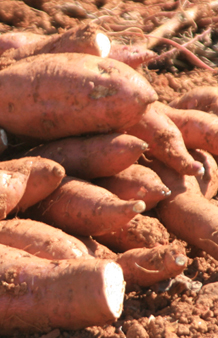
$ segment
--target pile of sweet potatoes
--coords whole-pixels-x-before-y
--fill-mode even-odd
[[[3,132],[0,168],[0,303],[0,334],[49,332],[52,328],[78,329],[93,325],[102,325],[113,322],[122,314],[124,292],[137,286],[145,287],[182,273],[188,264],[185,250],[180,241],[172,240],[170,234],[200,248],[218,260],[218,208],[211,201],[218,191],[218,175],[216,157],[218,153],[218,117],[205,111],[174,108],[159,102],[156,92],[145,78],[139,72],[123,62],[112,58],[113,53],[101,53],[105,42],[107,49],[109,40],[103,36],[103,44],[97,45],[95,30],[94,25],[88,31],[84,28],[49,40],[40,39],[25,50],[24,46],[4,52],[0,58],[0,96],[1,104],[0,127]],[[14,142],[13,147],[5,146],[5,137]],[[76,48],[65,48],[71,39]],[[15,144],[22,144],[22,149],[14,152]],[[14,59],[6,61],[7,54]]]

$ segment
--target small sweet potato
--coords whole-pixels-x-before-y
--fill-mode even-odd
[[[73,53],[59,53],[55,54],[43,54],[34,56],[18,61],[13,65],[0,72],[0,95],[1,105],[0,126],[7,132],[18,135],[43,140],[49,140],[89,133],[105,133],[129,127],[139,121],[147,105],[157,99],[157,94],[145,78],[130,67],[121,62],[114,60],[85,54]]]
[[[22,197],[16,207],[14,211],[25,211],[29,207],[37,203],[42,200],[54,191],[58,187],[62,180],[65,175],[65,171],[63,167],[59,164],[51,160],[39,157],[26,157],[18,159],[13,159],[8,161],[4,161],[0,162],[0,170],[6,170],[20,173],[28,175],[28,179],[24,193]]]
[[[216,259],[218,259],[218,238],[217,234],[218,222],[218,208],[209,201],[202,193],[195,177],[186,175],[181,176],[172,169],[168,168],[162,163],[156,161],[155,159],[150,165],[156,171],[163,181],[164,183],[168,185],[172,192],[171,196],[169,198],[159,202],[157,209],[160,220],[166,227],[168,231],[175,234],[179,238],[205,251]]]
[[[143,215],[139,214],[132,218],[130,221],[115,232],[108,233],[101,236],[96,236],[95,239],[100,243],[106,246],[112,250],[116,252],[124,252],[131,249],[144,247],[148,248],[152,248],[158,245],[163,245],[169,243],[169,234],[164,226],[160,222],[156,217],[151,217],[147,215]]]
[[[191,109],[198,110],[218,115],[218,87],[206,86],[199,86],[190,90],[186,93],[170,102],[169,105],[174,108],[179,109]]]
[[[145,211],[145,204],[142,200],[134,201],[125,201],[120,199],[115,195],[103,188],[90,183],[90,182],[68,176],[62,180],[62,182],[56,190],[41,202],[28,210],[28,217],[38,220],[59,228],[72,235],[93,236],[101,235],[106,233],[115,231],[125,224],[137,214]]]
[[[0,320],[1,334],[5,335],[39,333],[44,333],[56,328],[68,330],[75,330],[95,325],[103,326],[103,325],[114,322],[121,314],[123,306],[123,300],[125,288],[125,284],[121,267],[115,261],[100,259],[88,259],[48,260],[34,256],[24,251],[0,244],[0,300],[1,304],[0,311]]]
[[[147,148],[147,144],[143,141],[133,136],[125,134],[111,133],[113,134],[107,134],[85,137],[72,137],[50,142],[36,147],[24,153],[16,154],[19,156],[40,156],[51,159],[61,164],[65,169],[67,175],[85,179],[91,179],[104,176],[111,176],[121,171],[134,163]]]
[[[135,136],[143,140],[149,144],[149,147],[145,153],[160,160],[170,167],[174,169],[181,174],[194,175],[202,174],[203,167],[201,163],[194,160],[188,152],[180,131],[170,118],[168,118],[166,112],[167,106],[157,101],[152,103],[146,108],[146,112],[138,123],[132,127],[127,129],[127,133]]]
[[[110,52],[108,56],[110,58],[115,59],[124,63],[135,69],[144,63],[146,64],[152,59],[156,56],[156,53],[151,50],[147,49],[146,44],[129,45],[125,45],[112,43],[111,46]]]
[[[154,171],[139,164],[133,164],[128,167],[117,174],[110,177],[106,177],[98,178],[93,181],[96,185],[100,186],[108,190],[119,197],[120,199],[127,200],[136,200],[140,199],[144,201],[146,205],[146,210],[149,210],[155,207],[159,201],[166,198],[170,195],[170,191],[163,183],[159,177]]]
[[[116,262],[121,265],[124,274],[124,278],[127,284],[127,288],[131,288],[135,284],[140,286],[145,287],[152,285],[157,282],[173,277],[179,274],[186,268],[187,264],[187,258],[185,254],[185,250],[183,246],[176,242],[166,245],[160,245],[155,247],[151,249],[144,248],[140,248],[129,250],[123,253],[118,255]]]
[[[7,245],[19,249],[24,250],[33,255],[39,257],[53,260],[58,259],[68,259],[77,258],[90,259],[94,257],[94,255],[81,240],[65,233],[61,230],[50,226],[46,224],[29,219],[22,219],[14,218],[0,221],[0,244]]]

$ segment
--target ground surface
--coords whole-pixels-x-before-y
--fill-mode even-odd
[[[104,327],[94,327],[74,332],[54,330],[44,336],[37,334],[31,337],[38,338],[95,338],[99,337],[121,338],[125,337],[132,338],[155,338],[218,337],[218,262],[203,252],[184,243],[189,260],[187,269],[183,272],[186,277],[165,282],[143,289],[137,288],[125,296],[124,310],[119,320],[112,325]],[[42,34],[60,33],[84,21],[94,20],[100,24],[105,31],[110,32],[110,37],[126,43],[134,43],[135,39],[140,39],[137,34],[126,34],[126,30],[134,32],[129,27],[135,27],[147,34],[163,23],[178,11],[183,12],[185,7],[181,5],[189,1],[172,1],[152,0],[135,2],[131,1],[105,0],[76,1],[52,0],[48,1],[44,0],[8,1],[0,0],[0,32],[28,30]],[[192,88],[204,84],[217,86],[217,75],[206,69],[195,67],[195,62],[185,54],[181,55],[177,54],[152,63],[144,65],[139,69],[153,85],[159,96],[160,101],[167,103],[177,96],[188,91]],[[192,23],[179,28],[170,36],[177,42],[185,42],[192,39],[196,34],[201,34],[211,26],[212,30],[194,50],[195,55],[199,56],[209,66],[216,67],[218,34],[216,24],[217,14],[207,7],[208,1],[190,1],[190,3],[203,4],[200,17],[195,18]],[[159,55],[170,49],[169,45],[161,43],[152,47]]]

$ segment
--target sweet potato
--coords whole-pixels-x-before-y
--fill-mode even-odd
[[[22,219],[14,218],[0,221],[0,244],[7,245],[19,249],[24,250],[33,255],[39,257],[52,260],[61,259],[83,258],[84,259],[92,258],[95,256],[82,241],[72,236],[65,233],[61,230],[50,226],[46,224],[29,219]]]
[[[181,133],[174,123],[166,115],[167,106],[157,101],[148,105],[146,112],[138,123],[132,127],[127,129],[127,133],[135,136],[145,141],[149,144],[149,148],[145,153],[150,155],[162,161],[167,165],[182,174],[193,175],[197,175],[202,174],[203,168],[202,163],[194,160],[188,152],[184,143]]]
[[[195,160],[197,160],[204,164],[203,165],[205,169],[205,171],[204,175],[196,177],[202,193],[207,199],[211,199],[212,198],[217,194],[218,188],[218,168],[217,163],[213,156],[207,152],[202,150],[196,149],[194,150],[190,150],[189,152]]]
[[[217,138],[218,132],[218,117],[214,114],[209,114],[205,112],[199,110],[185,109],[179,109],[173,108],[167,105],[160,103],[162,107],[163,112],[174,122],[181,132],[186,146],[189,149],[202,149],[207,151],[215,155],[218,155]]]
[[[0,126],[7,132],[32,138],[48,140],[89,133],[104,133],[133,125],[139,121],[148,103],[152,102],[157,99],[157,94],[145,78],[130,67],[118,61],[86,54],[70,53],[44,54],[30,57],[19,61],[0,72],[0,95],[1,105]]]
[[[7,50],[13,48],[13,49],[17,49],[21,47],[22,46],[26,46],[41,41],[46,40],[49,38],[45,35],[39,34],[37,34],[27,31],[22,32],[18,31],[20,32],[9,32],[0,35],[0,55],[4,53]]]
[[[201,86],[193,88],[186,93],[170,102],[169,105],[174,108],[179,109],[191,109],[198,110],[218,115],[218,87],[206,86]]]
[[[21,46],[17,49],[15,44],[13,49],[9,50],[2,54],[0,58],[0,68],[3,67],[8,66],[19,60],[26,58],[29,56],[41,54],[52,53],[85,53],[102,57],[108,56],[110,49],[110,40],[104,33],[100,31],[99,26],[91,23],[86,25],[76,26],[70,29],[62,34],[54,34],[45,38],[41,39],[36,35],[38,34],[33,34],[32,43],[25,32],[23,39],[27,41],[23,44],[20,42]],[[16,33],[20,35],[17,37],[15,32],[14,35],[17,41],[17,46],[22,37],[22,33]],[[3,39],[3,43],[7,44],[7,36]],[[1,45],[1,38],[0,43]]]
[[[132,218],[130,221],[115,232],[108,233],[101,236],[96,236],[95,239],[100,243],[106,246],[112,250],[116,252],[123,252],[131,249],[144,247],[148,248],[152,248],[160,244],[163,245],[169,243],[169,234],[164,226],[160,222],[156,217],[151,217],[147,215],[143,215],[139,214]]]
[[[62,180],[65,175],[65,171],[63,167],[59,164],[51,160],[45,158],[37,157],[27,157],[5,161],[0,162],[0,170],[7,170],[9,171],[28,174],[28,179],[24,193],[22,197],[17,205],[15,209],[16,212],[21,211],[25,211],[29,207],[37,203],[42,200],[54,191],[58,187]]]
[[[0,219],[2,219],[6,218],[8,214],[16,209],[18,205],[24,194],[29,176],[29,173],[25,174],[17,172],[2,170],[0,170]]]
[[[0,313],[0,319],[1,335],[8,335],[30,333],[44,333],[56,328],[68,330],[75,330],[95,325],[103,325],[114,322],[121,314],[123,306],[123,301],[125,286],[121,267],[116,263],[110,260],[96,259],[82,260],[84,259],[54,260],[49,260],[36,257],[21,250],[2,245],[0,245],[0,256],[1,260],[0,269],[0,300],[1,304]]]
[[[135,69],[139,66],[144,63],[146,64],[147,63],[156,56],[156,53],[151,50],[147,49],[146,45],[145,43],[140,45],[124,45],[112,43],[111,46],[110,52],[108,56],[110,58],[115,59],[124,63]]]
[[[188,175],[181,176],[172,169],[168,168],[163,164],[155,160],[149,165],[156,171],[163,181],[164,183],[168,185],[172,192],[168,199],[159,202],[157,209],[160,220],[166,227],[168,231],[175,234],[179,238],[205,251],[216,259],[218,259],[218,238],[217,234],[218,222],[218,208],[214,205],[202,194],[196,178],[192,176],[186,176]]]
[[[118,255],[116,262],[121,265],[124,274],[124,278],[127,284],[127,288],[131,287],[135,284],[140,286],[145,287],[152,285],[157,282],[173,277],[181,273],[185,268],[187,264],[187,258],[185,254],[185,251],[181,244],[174,242],[172,244],[166,245],[161,245],[151,249],[140,248],[129,250],[123,253]]]
[[[104,176],[111,176],[121,171],[134,163],[147,148],[147,144],[143,141],[133,136],[125,134],[112,133],[87,137],[72,137],[50,142],[46,144],[36,147],[24,153],[16,154],[19,156],[40,156],[51,159],[61,164],[65,169],[67,175],[85,179],[91,179]]]
[[[166,198],[170,195],[170,191],[163,183],[157,174],[151,169],[141,165],[137,164],[133,164],[117,174],[110,177],[106,177],[98,178],[93,181],[96,185],[100,186],[110,191],[121,199],[126,200],[136,200],[140,199],[144,201],[146,205],[146,210],[149,210],[155,207],[159,201]]]
[[[145,211],[145,204],[142,200],[134,201],[125,201],[120,199],[115,195],[103,188],[102,188],[83,180],[67,176],[62,181],[59,187],[45,199],[34,207],[29,209],[28,213],[28,217],[38,220],[59,228],[70,234],[75,235],[90,236],[99,235],[110,232],[115,231],[125,224],[137,214]]]

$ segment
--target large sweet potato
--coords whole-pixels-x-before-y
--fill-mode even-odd
[[[125,224],[137,214],[145,211],[145,205],[144,201],[140,200],[125,201],[120,199],[115,195],[103,188],[86,181],[68,176],[62,180],[62,182],[56,190],[41,202],[28,210],[28,217],[33,218],[46,223],[60,228],[66,232],[75,235],[89,236],[100,235],[106,233],[115,231]]]
[[[24,251],[0,244],[0,300],[1,304],[0,311],[0,321],[1,335],[10,335],[22,333],[44,333],[56,328],[62,328],[66,330],[75,330],[94,325],[103,325],[114,322],[121,314],[123,306],[123,300],[125,288],[122,269],[118,264],[111,260],[95,259],[85,260],[81,259],[55,260],[48,260],[34,256]]]
[[[154,90],[145,78],[130,67],[118,61],[86,54],[71,53],[43,54],[21,60],[0,72],[0,98],[1,104],[0,127],[13,134],[27,136],[33,138],[48,140],[75,135],[91,133],[104,133],[133,125],[139,121],[148,103],[155,101],[158,97]]]
[[[111,133],[113,134],[107,134],[85,137],[71,137],[49,142],[43,145],[38,146],[24,153],[18,154],[18,156],[40,156],[51,159],[61,164],[65,169],[67,175],[85,179],[92,179],[98,177],[114,175],[133,164],[146,149],[148,145],[143,141],[131,135],[125,134]]]

